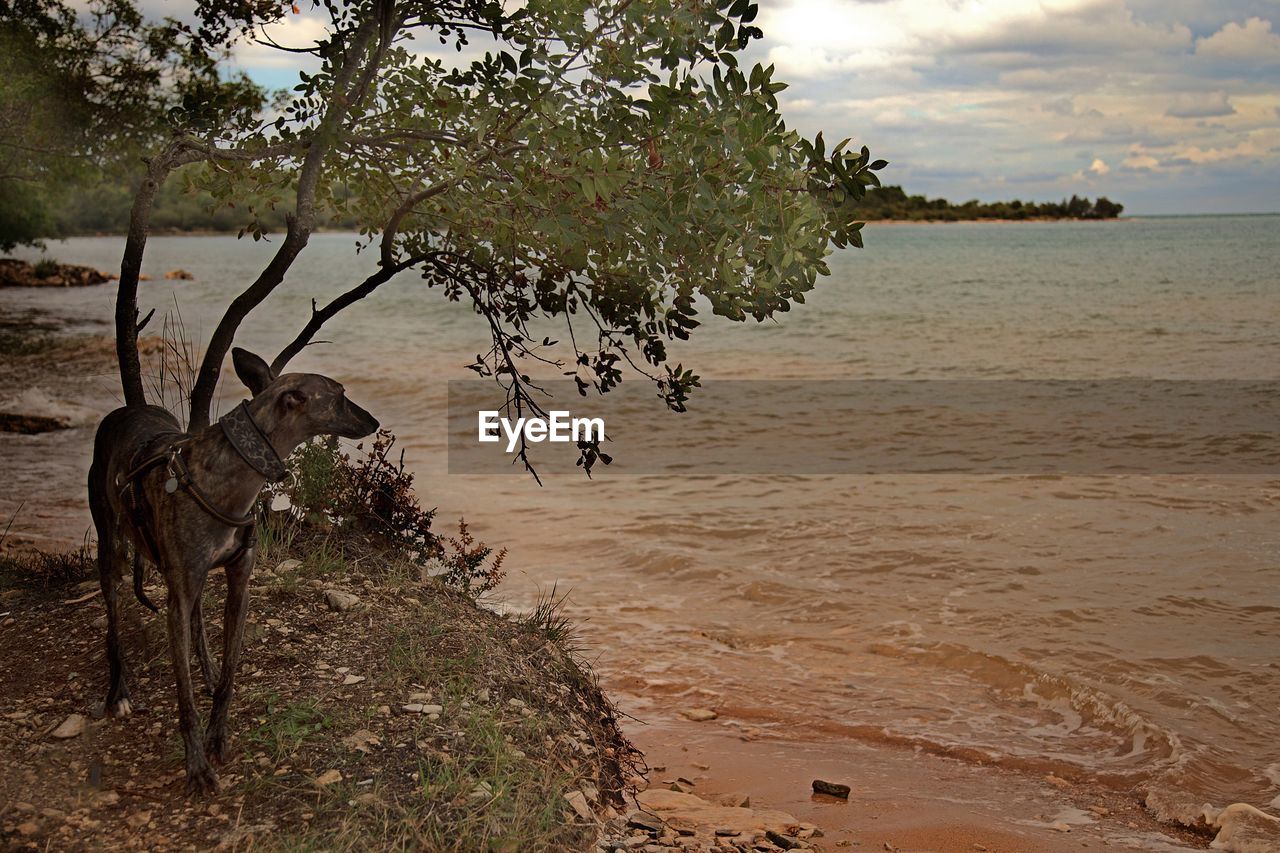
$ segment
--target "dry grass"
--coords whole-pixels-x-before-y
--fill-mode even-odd
[[[240,849],[325,850],[371,849],[494,850],[586,849],[597,835],[597,823],[574,815],[562,795],[575,788],[595,795],[601,814],[618,804],[635,756],[594,678],[555,637],[546,615],[524,622],[493,614],[428,578],[414,564],[382,555],[359,539],[305,530],[266,532],[252,592],[251,623],[232,724],[234,759],[222,771],[223,793],[208,802],[191,802],[182,794],[181,761],[162,629],[132,604],[127,622],[135,699],[142,709],[129,719],[92,721],[86,734],[70,741],[52,741],[48,732],[70,713],[93,714],[106,684],[96,599],[69,605],[84,590],[54,583],[1,590],[0,649],[0,751],[7,756],[0,774],[0,845],[87,849],[116,838],[120,846],[163,849],[224,844]],[[335,586],[360,596],[360,606],[341,614],[327,610],[322,590]],[[442,706],[437,718],[403,708],[414,703]],[[210,591],[205,613],[220,614],[217,592]],[[35,671],[18,661],[41,660]]]

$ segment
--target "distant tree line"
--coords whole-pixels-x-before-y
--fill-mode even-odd
[[[909,195],[899,186],[871,187],[857,206],[857,217],[868,221],[891,220],[933,221],[1063,219],[1095,220],[1119,217],[1124,206],[1100,195],[1095,201],[1076,195],[1058,202],[1025,202],[1018,200],[984,203],[972,200],[957,204],[942,198],[931,199],[921,195]],[[272,231],[282,231],[285,224],[284,212],[251,197],[233,202],[215,200],[209,193],[188,188],[175,181],[164,186],[158,194],[150,221],[156,232],[236,232],[255,221]],[[81,191],[76,204],[64,207],[55,212],[56,226],[49,231],[58,234],[118,234],[127,231],[133,188],[125,184],[104,183]],[[319,217],[322,227],[353,230],[358,226],[352,214],[336,214],[331,209]]]
[[[930,220],[953,221],[985,219],[1025,220],[1030,219],[1111,219],[1119,216],[1124,206],[1101,195],[1094,201],[1075,195],[1058,202],[1025,202],[1018,200],[985,203],[973,200],[957,204],[942,198],[930,199],[922,195],[909,195],[899,186],[890,185],[879,188],[870,188],[857,207],[857,217],[870,221],[879,220]]]
[[[251,233],[255,224],[268,231],[279,233],[285,231],[287,206],[277,206],[260,198],[248,196],[231,201],[215,199],[209,192],[183,186],[182,181],[172,181],[159,188],[151,214],[151,227],[154,232],[209,232],[238,233],[242,228]],[[122,234],[128,230],[131,204],[136,188],[122,182],[101,184],[81,191],[75,204],[64,207],[54,213],[55,226],[51,232],[60,235]],[[322,204],[317,212],[319,227],[352,230],[358,228],[354,214],[338,215],[330,204]],[[335,195],[350,196],[338,189]]]

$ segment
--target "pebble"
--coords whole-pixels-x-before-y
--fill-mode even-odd
[[[577,790],[572,790],[564,794],[565,799],[581,819],[588,820],[593,819],[593,813],[588,802],[585,794]]]
[[[366,680],[366,676],[361,676],[349,674],[344,677],[343,684],[345,686],[349,686],[361,683]]]
[[[844,799],[848,799],[851,792],[851,788],[848,784],[837,783],[819,779],[814,779],[812,783],[813,792]]]
[[[333,611],[338,612],[344,612],[352,609],[360,602],[359,598],[353,594],[335,589],[326,589],[324,592],[324,598],[328,607]]]
[[[343,777],[341,773],[336,769],[329,769],[320,774],[315,780],[315,784],[319,787],[325,787],[336,783],[342,781]]]
[[[83,716],[79,714],[71,714],[52,732],[53,737],[60,739],[68,739],[76,737],[83,733],[87,724],[87,719]]]

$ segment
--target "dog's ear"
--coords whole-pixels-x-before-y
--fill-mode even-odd
[[[257,396],[276,378],[268,364],[261,357],[242,348],[232,348],[233,364],[237,375],[250,391],[253,396]]]

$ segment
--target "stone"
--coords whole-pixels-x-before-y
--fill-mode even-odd
[[[23,836],[30,836],[36,834],[39,830],[39,825],[33,821],[27,821],[18,825],[17,828],[18,833]]]
[[[350,686],[361,683],[366,680],[366,676],[360,676],[352,674],[347,674],[343,681],[343,686]]]
[[[565,799],[579,817],[585,820],[591,820],[594,816],[586,796],[580,791],[574,789],[563,794]]]
[[[324,598],[328,607],[333,611],[338,612],[345,612],[355,607],[359,604],[359,598],[353,594],[335,589],[326,589],[324,592]]]
[[[152,814],[150,810],[133,813],[126,817],[126,822],[132,829],[141,829],[146,826],[151,822]]]
[[[765,836],[767,840],[776,846],[784,850],[796,849],[802,847],[802,842],[798,839],[788,835],[771,830],[767,830]]]
[[[76,737],[83,733],[87,725],[87,720],[84,716],[77,713],[72,713],[52,732],[52,736],[59,739],[68,739]]]
[[[851,792],[851,788],[848,784],[837,783],[819,779],[814,779],[812,783],[813,792],[843,799],[848,799]]]
[[[326,787],[336,783],[342,781],[343,777],[340,771],[336,769],[328,769],[318,776],[315,780],[315,784],[319,787]]]
[[[665,827],[663,820],[655,815],[644,811],[633,811],[627,817],[627,826],[647,831],[653,833],[661,833]]]
[[[302,565],[302,561],[297,559],[286,559],[278,564],[275,568],[275,573],[280,574],[296,570]]]
[[[702,708],[694,708],[681,711],[680,715],[693,722],[705,722],[714,720],[718,718],[718,713],[714,710]]]
[[[409,694],[408,701],[412,703],[416,703],[425,704],[431,702],[432,698],[432,694],[429,692],[414,692]]]

